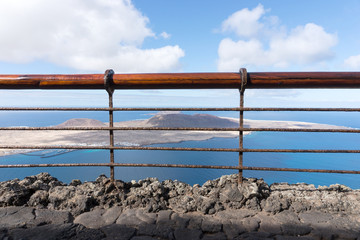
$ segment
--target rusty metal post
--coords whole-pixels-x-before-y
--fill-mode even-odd
[[[113,92],[114,94],[113,79],[114,72],[111,68],[105,71],[104,81],[105,87],[105,88],[108,93],[109,97],[109,109],[110,107],[109,114],[109,127],[112,128],[113,126],[113,109],[112,111],[113,105]],[[110,147],[114,147],[114,134],[113,130],[109,130],[110,140]],[[110,163],[114,165],[114,149],[110,149]],[[114,166],[110,166],[110,176],[112,181],[114,181]]]
[[[240,130],[239,133],[239,169],[238,182],[239,184],[242,183],[243,179],[243,170],[241,169],[243,166],[243,130]],[[242,68],[240,69],[241,81],[241,88],[239,89],[240,95],[240,109],[243,109],[244,107],[244,97],[245,87],[247,83],[247,72],[246,68]],[[244,112],[245,111],[241,110],[239,112],[239,125],[240,129],[243,129],[244,127]]]

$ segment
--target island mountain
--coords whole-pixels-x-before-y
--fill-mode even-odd
[[[198,114],[190,115],[178,113],[176,114],[160,114],[156,115],[149,119],[148,119],[146,123],[152,126],[159,127],[192,127],[215,128],[223,128],[227,127],[231,128],[232,127],[234,128],[239,126],[238,123],[228,119],[218,117],[213,115],[205,114]]]
[[[98,120],[85,118],[73,118],[75,119],[70,119],[60,124],[55,126],[56,127],[104,127],[108,126],[104,123]]]

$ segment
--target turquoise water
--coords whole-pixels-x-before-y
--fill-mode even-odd
[[[258,132],[245,136],[244,148],[277,148],[300,149],[310,148],[327,149],[359,149],[360,134],[328,133],[288,133]],[[360,161],[359,154],[327,154],[303,153],[299,154],[287,153],[244,153],[244,166],[328,169],[360,170]],[[127,163],[158,163],[181,164],[228,165],[233,166],[237,165],[238,153],[209,152],[149,151],[129,151],[115,151],[115,161]],[[192,184],[201,184],[209,179],[213,179],[225,174],[237,173],[235,170],[191,169],[159,168],[146,168],[122,167],[115,170],[116,178],[126,181],[142,179],[148,177],[156,177],[161,180],[170,179],[176,179]],[[280,182],[305,182],[317,185],[328,185],[336,183],[344,184],[354,188],[360,188],[360,175],[342,174],[307,173],[252,171],[243,171],[246,177],[264,178],[267,183]],[[107,122],[107,114],[59,112],[53,113],[31,113],[13,112],[0,114],[0,126],[45,126],[58,124],[70,118],[81,117],[92,118]],[[91,181],[101,174],[109,175],[109,169],[98,167],[74,167],[72,168],[49,168],[1,169],[0,180],[2,181],[14,178],[21,178],[45,171],[65,182],[69,182],[75,178],[85,181]],[[39,156],[17,155],[0,157],[0,164],[33,163],[51,163],[108,162],[109,156],[108,151],[96,150],[79,150],[51,157],[43,158]],[[306,121],[333,124],[352,127],[360,127],[359,114],[343,113],[335,115],[329,113],[323,114],[314,113],[300,114],[286,114],[282,113],[278,115],[261,113],[257,115],[253,113],[247,113],[247,118],[257,119]],[[174,144],[161,144],[153,146],[238,148],[238,138],[216,138],[205,141],[190,141]],[[115,115],[115,121],[149,118],[151,113],[128,112]],[[236,117],[237,113],[222,112],[218,115]],[[48,153],[44,156],[51,156],[55,153]]]

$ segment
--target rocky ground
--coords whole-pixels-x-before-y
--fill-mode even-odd
[[[269,185],[260,179],[245,179],[241,185],[237,185],[237,175],[230,175],[198,185],[191,186],[181,182],[169,180],[161,182],[153,178],[138,181],[126,182],[118,180],[112,182],[104,176],[100,176],[93,182],[82,183],[78,180],[73,180],[68,186],[45,172],[22,180],[17,179],[0,183],[0,239],[130,239],[134,240],[145,239],[314,239],[360,239],[360,190],[354,190],[342,185],[334,185],[316,188],[312,185],[302,184],[290,185],[286,183]]]

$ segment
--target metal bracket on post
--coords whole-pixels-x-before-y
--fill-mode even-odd
[[[110,107],[109,114],[109,127],[112,128],[113,126],[113,109],[112,111],[113,105],[113,94],[115,90],[114,86],[113,85],[113,79],[114,71],[111,69],[109,69],[105,71],[104,80],[104,84],[105,88],[108,93],[109,97],[109,109]],[[114,147],[114,134],[113,130],[109,130],[110,138],[110,148],[111,146],[110,153],[110,163],[113,164],[114,162],[114,149],[111,148]],[[114,180],[114,166],[110,166],[110,177],[113,182]]]
[[[240,69],[239,73],[240,71],[241,81],[241,85],[240,92],[244,92],[245,90],[245,89],[247,82],[247,74],[248,76],[246,68],[240,68]]]
[[[111,69],[109,69],[105,71],[104,80],[104,84],[106,91],[110,94],[108,95],[112,95],[114,93],[113,80],[114,71]]]
[[[239,91],[240,93],[240,107],[239,126],[241,130],[239,132],[239,166],[238,183],[241,184],[243,180],[243,170],[241,169],[243,166],[243,130],[242,130],[244,126],[244,111],[242,110],[244,107],[244,95],[245,89],[247,82],[247,72],[246,68],[240,68],[241,84]]]

